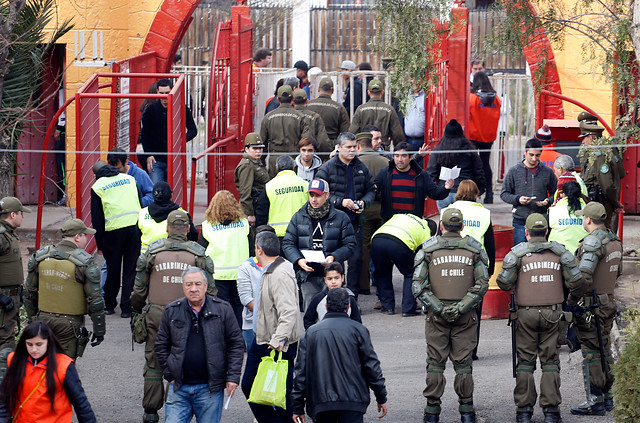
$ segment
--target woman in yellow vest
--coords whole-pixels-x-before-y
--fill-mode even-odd
[[[218,291],[218,297],[230,303],[237,318],[239,327],[242,327],[242,311],[243,307],[239,297],[236,281],[240,264],[249,258],[249,238],[250,226],[240,204],[231,193],[225,189],[216,193],[212,199],[205,213],[205,220],[202,224],[202,234],[198,242],[206,248],[206,253],[214,261],[214,277]]]
[[[580,185],[575,181],[570,181],[558,186],[558,191],[560,191],[559,199],[554,206],[549,208],[549,225],[550,231],[548,241],[556,241],[564,245],[569,252],[575,253],[581,239],[588,235],[587,231],[582,226],[583,217],[575,215],[575,211],[580,210],[586,206],[585,202],[582,198]]]
[[[458,209],[462,212],[464,225],[460,235],[463,237],[468,235],[480,242],[483,246],[489,258],[489,276],[493,275],[495,268],[495,243],[494,234],[490,211],[481,204],[477,202],[480,192],[476,183],[471,180],[466,180],[459,183],[454,203],[449,206]],[[482,300],[477,307],[478,325],[477,332],[479,341],[480,327],[480,323],[482,311]],[[474,360],[478,359],[476,346],[472,356]]]

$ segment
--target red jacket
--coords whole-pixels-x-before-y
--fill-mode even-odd
[[[470,111],[469,134],[469,139],[481,142],[492,142],[496,140],[498,124],[500,116],[501,102],[498,96],[492,93],[480,93],[483,98],[486,94],[488,98],[492,94],[495,98],[489,103],[485,97],[484,101],[476,94],[472,93],[470,99]]]

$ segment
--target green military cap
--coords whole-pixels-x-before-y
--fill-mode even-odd
[[[367,139],[372,140],[372,133],[370,132],[362,132],[357,134],[356,135],[356,141],[358,141],[362,139]]]
[[[301,89],[298,88],[294,90],[293,93],[294,100],[301,99],[306,99],[307,97],[307,95],[305,91]]]
[[[167,218],[167,224],[171,225],[174,224],[185,224],[185,225],[189,223],[189,219],[187,213],[183,210],[181,210],[177,209],[170,212]]]
[[[588,121],[594,123],[598,121],[598,118],[589,112],[583,111],[578,115],[577,120],[580,122],[584,121]]]
[[[538,213],[531,213],[526,220],[525,227],[528,229],[533,230],[548,229],[548,224],[546,218],[542,214]]]
[[[88,228],[81,219],[73,218],[75,219],[70,219],[63,223],[61,230],[64,237],[71,237],[80,234],[88,234],[92,235],[96,233],[96,229]]]
[[[277,89],[277,97],[280,98],[287,100],[290,100],[293,95],[293,92],[292,88],[288,85],[284,85]]]
[[[384,89],[384,84],[381,80],[375,79],[374,79],[369,82],[368,87],[368,91],[372,93],[378,93],[383,91]]]
[[[601,203],[597,202],[590,202],[581,210],[577,210],[575,213],[576,216],[583,216],[598,220],[604,220],[607,216],[605,208]]]
[[[463,215],[460,210],[456,208],[449,207],[444,210],[442,216],[441,221],[445,223],[454,224],[459,224],[463,223]]]
[[[93,165],[92,170],[95,175],[101,168],[102,168],[108,164],[106,162],[102,160],[99,160]]]
[[[20,211],[29,213],[33,211],[28,207],[24,207],[19,199],[15,197],[5,197],[0,200],[0,213],[20,212]]]
[[[578,136],[581,138],[591,135],[597,137],[601,137],[604,130],[605,129],[597,125],[597,123],[591,123],[591,121],[584,120],[580,122],[580,126],[581,134]]]
[[[265,146],[259,134],[255,132],[251,132],[246,135],[245,140],[245,144],[244,142],[245,147],[264,148]]]
[[[330,91],[334,89],[334,85],[333,80],[329,77],[324,77],[319,81],[319,86],[322,90],[326,91]]]

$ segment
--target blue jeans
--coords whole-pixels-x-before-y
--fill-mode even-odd
[[[165,407],[165,423],[189,423],[195,414],[197,423],[220,423],[222,414],[224,394],[225,389],[210,393],[208,384],[188,385],[182,385],[178,391],[174,391],[174,382],[169,385]]]
[[[450,192],[448,196],[445,199],[441,200],[436,200],[438,209],[440,211],[445,208],[454,203],[455,201],[456,192]]]
[[[158,182],[162,181],[167,182],[167,163],[156,161],[153,165],[153,167],[149,174],[150,178],[154,185]]]
[[[107,267],[106,260],[105,260],[102,267],[101,268],[101,286],[102,294],[104,297],[104,286],[106,281],[107,275]]]
[[[245,343],[246,351],[248,351],[251,345],[255,339],[255,335],[252,329],[243,329],[242,331],[242,335]]]
[[[524,225],[518,224],[514,222],[513,221],[514,231],[514,246],[520,244],[518,243],[526,242],[526,238]]]
[[[411,146],[411,150],[417,152],[419,149],[424,143],[424,137],[413,137],[405,136],[405,142],[409,143]]]

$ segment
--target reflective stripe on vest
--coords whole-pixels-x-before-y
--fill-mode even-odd
[[[423,242],[431,236],[429,227],[427,221],[411,214],[395,214],[377,230],[371,238],[378,234],[386,234],[394,236],[403,242],[407,247],[413,251],[417,250]]]
[[[156,240],[168,237],[166,219],[160,222],[156,222],[150,215],[148,211],[148,206],[140,210],[138,220],[138,226],[141,232],[141,254],[147,251],[149,245]],[[181,207],[178,210],[184,211]]]
[[[128,174],[119,173],[118,175],[103,177],[97,180],[91,188],[101,198],[105,221],[105,231],[110,231],[134,225],[137,223],[139,212],[141,208],[139,200],[137,187],[134,178]]]
[[[566,197],[558,201],[558,203],[549,208],[549,223],[550,231],[548,241],[556,241],[564,245],[567,250],[574,255],[581,240],[589,234],[583,227],[583,220],[581,216],[569,215],[568,200]],[[582,208],[586,207],[584,201],[580,200]]]
[[[265,191],[270,203],[268,220],[268,224],[274,228],[277,236],[282,237],[284,236],[289,223],[294,214],[308,201],[308,182],[297,176],[293,170],[287,170],[278,173],[274,178],[265,185]]]
[[[248,221],[245,217],[239,221],[233,222],[227,225],[218,224],[214,225],[207,221],[203,222],[202,227],[202,235],[209,243],[205,253],[214,261],[214,280],[237,280],[238,267],[243,262],[249,258],[249,249],[248,236],[250,228]]]
[[[38,309],[45,312],[72,315],[83,315],[87,313],[87,303],[83,284],[76,281],[75,273],[76,265],[70,261],[60,259],[48,258],[39,263],[38,268]]]
[[[463,222],[464,226],[460,234],[462,238],[468,235],[481,243],[484,250],[484,236],[488,229],[491,221],[490,211],[479,203],[468,201],[458,200],[449,206],[460,210],[463,216]],[[441,218],[445,209],[442,209],[440,214]]]

